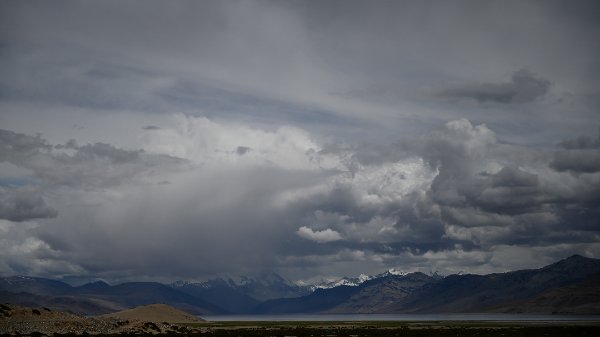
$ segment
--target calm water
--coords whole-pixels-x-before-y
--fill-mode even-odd
[[[201,317],[209,321],[600,321],[600,315],[544,315],[522,314],[489,314],[484,314],[293,314],[271,315],[225,315],[203,316]]]

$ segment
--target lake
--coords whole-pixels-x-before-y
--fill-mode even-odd
[[[269,315],[214,315],[200,316],[204,319],[210,321],[600,321],[600,315],[547,315],[525,314],[505,314],[484,313],[480,314],[291,314]]]

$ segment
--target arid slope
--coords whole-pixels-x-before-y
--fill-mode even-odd
[[[151,304],[113,313],[100,316],[100,317],[107,318],[111,317],[123,320],[133,320],[157,322],[178,323],[195,323],[205,321],[197,317],[180,310],[165,304]]]

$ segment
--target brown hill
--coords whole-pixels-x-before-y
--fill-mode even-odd
[[[101,317],[106,318],[111,317],[123,320],[133,320],[157,322],[178,323],[192,323],[201,322],[205,320],[165,304],[151,304],[149,305],[142,306],[127,310],[117,312],[100,316]]]

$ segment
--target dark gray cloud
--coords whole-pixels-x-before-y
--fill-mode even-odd
[[[548,151],[505,144],[497,141],[495,133],[484,125],[473,125],[464,119],[449,123],[443,128],[414,140],[408,140],[398,145],[396,151],[378,152],[393,161],[404,156],[421,156],[431,169],[437,172],[425,194],[410,194],[400,199],[390,200],[388,205],[374,208],[361,205],[360,196],[350,189],[342,199],[334,189],[326,196],[314,198],[314,207],[337,216],[340,220],[332,228],[345,236],[347,242],[368,242],[394,248],[389,251],[399,253],[404,250],[414,255],[448,251],[448,247],[459,245],[463,250],[488,252],[495,246],[534,246],[556,244],[559,237],[573,237],[575,242],[593,244],[598,238],[597,231],[589,220],[595,218],[599,198],[598,189],[599,176],[577,177],[554,171],[551,166],[552,153]],[[384,256],[382,249],[364,246],[366,250]],[[374,225],[380,217],[391,217],[387,224]],[[385,163],[380,154],[371,163]],[[362,165],[366,165],[371,157],[364,155]],[[574,216],[574,207],[584,216]],[[385,234],[385,239],[372,233]]]
[[[561,143],[561,148],[556,151],[551,166],[559,171],[570,171],[576,173],[591,173],[600,172],[600,137],[579,136],[577,138],[565,141]]]
[[[556,169],[560,171],[566,171],[591,173],[600,171],[600,155],[598,150],[580,149],[575,150],[571,149],[569,150],[560,150],[556,152],[552,165]]]
[[[52,148],[40,135],[32,136],[17,133],[7,130],[0,130],[0,157],[4,161],[8,158],[14,158],[14,160],[18,162],[32,156],[34,156],[42,152],[49,152]]]
[[[25,187],[17,188],[8,188],[0,187],[0,219],[4,219],[17,222],[43,218],[53,218],[57,216],[57,211],[46,204],[45,200],[41,197],[41,191],[37,189]]]
[[[243,146],[238,146],[236,149],[236,153],[239,155],[243,155],[251,151],[251,148]]]
[[[479,111],[468,111],[445,100],[432,100],[430,93],[441,83],[457,83],[456,93],[490,102],[502,101],[543,103],[542,96],[549,95],[546,79],[550,79],[557,95],[572,93],[569,110],[574,117],[562,124],[561,129],[589,131],[586,120],[596,113],[598,105],[584,103],[584,98],[598,92],[596,76],[600,49],[595,41],[599,25],[588,17],[599,10],[593,2],[583,1],[577,5],[536,1],[525,4],[515,1],[474,6],[468,1],[442,5],[428,1],[412,4],[383,1],[375,6],[353,1],[326,4],[303,2],[291,4],[268,1],[250,1],[230,4],[217,1],[183,2],[170,6],[152,1],[125,6],[109,1],[86,6],[9,3],[2,4],[4,16],[2,72],[5,76],[0,80],[4,101],[15,107],[35,103],[41,106],[60,106],[101,111],[123,110],[162,114],[175,111],[218,118],[242,119],[252,122],[303,125],[324,135],[385,141],[398,134],[419,134],[448,120],[466,117],[509,130],[515,116],[539,118],[537,124],[517,123],[521,128],[508,136],[526,135],[529,142],[547,142],[556,138],[556,119],[564,115],[564,106],[517,107],[501,114],[483,114]],[[370,87],[385,94],[350,100],[328,93],[369,91]],[[519,68],[530,69],[540,76],[522,70],[507,81],[506,76]],[[44,114],[29,111],[31,118]]]
[[[106,143],[96,143],[79,146],[74,140],[70,140],[64,144],[51,145],[39,135],[33,136],[0,129],[0,162],[7,162],[33,171],[34,176],[42,180],[44,184],[96,187],[101,187],[120,184],[134,178],[138,178],[152,174],[152,170],[158,168],[175,170],[187,164],[185,160],[169,156],[146,154],[140,150],[125,150]]]
[[[564,141],[560,143],[560,146],[565,149],[596,149],[600,148],[600,131],[599,134],[596,138],[588,136],[579,136],[576,138]]]
[[[457,247],[466,256],[478,257],[474,265],[491,264],[500,247],[513,247],[508,249],[550,250],[552,246],[560,243],[566,249],[580,245],[595,246],[599,236],[596,218],[600,198],[599,189],[600,175],[578,177],[552,170],[552,151],[505,144],[497,141],[495,133],[484,125],[474,125],[464,119],[450,122],[444,127],[416,139],[404,141],[396,146],[396,150],[374,151],[364,148],[368,155],[355,154],[352,158],[362,158],[355,170],[354,183],[346,185],[338,185],[323,194],[312,195],[298,205],[305,209],[318,209],[317,213],[306,218],[306,223],[313,231],[330,229],[340,233],[343,239],[326,248],[310,247],[335,260],[340,252],[346,252],[359,260],[396,262],[410,265],[412,260],[427,256],[429,262],[441,267]],[[437,173],[422,193],[415,192],[396,198],[381,198],[384,194],[375,175],[368,178],[373,185],[362,195],[358,182],[370,165],[387,167],[388,173],[381,181],[390,184],[396,179],[402,180],[402,176],[393,177],[390,164],[402,158],[412,156],[423,158],[430,170]],[[319,264],[308,254],[306,263]],[[411,179],[408,167],[403,167],[406,178]],[[299,255],[293,262],[297,265],[304,261]],[[295,253],[301,255],[304,251],[300,246]],[[371,198],[372,202],[364,202],[365,198]]]
[[[448,88],[439,93],[441,97],[465,99],[471,99],[480,103],[491,102],[504,104],[513,103],[525,103],[533,101],[547,94],[551,86],[551,82],[534,74],[526,69],[522,69],[512,74],[510,82],[500,83],[486,83],[459,85]]]

